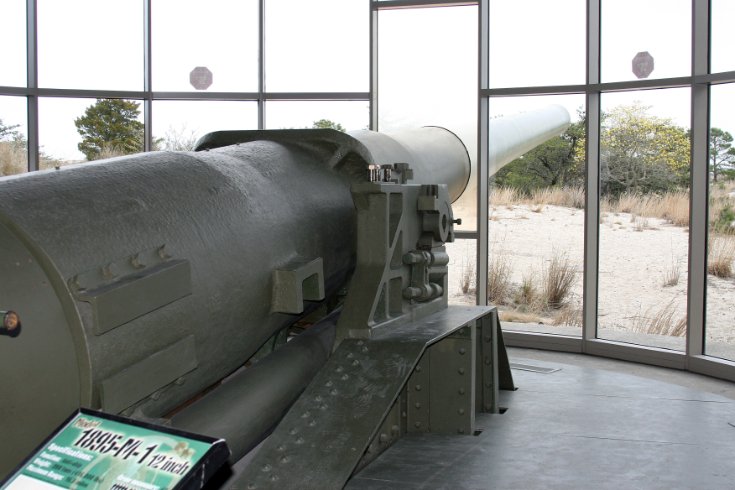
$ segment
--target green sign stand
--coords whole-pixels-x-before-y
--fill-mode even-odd
[[[8,477],[0,483],[0,490],[54,490],[63,489],[86,490],[162,490],[199,489],[226,462],[230,452],[224,440],[202,436],[86,409],[80,409],[71,416]]]

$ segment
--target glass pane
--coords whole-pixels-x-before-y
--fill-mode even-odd
[[[7,48],[3,50],[2,68],[0,72],[0,86],[26,86],[26,0],[3,0],[0,4],[0,45]]]
[[[143,134],[142,107],[139,101],[131,101],[119,99],[53,98],[39,98],[39,138],[41,150],[49,161],[48,165],[62,165],[140,152],[143,148]]]
[[[453,205],[455,217],[463,219],[463,224],[456,229],[465,231],[476,229],[476,205],[477,105],[477,7],[471,6],[419,9],[389,10],[379,12],[379,130],[387,132],[399,129],[426,126],[442,126],[455,133],[467,147],[472,163],[470,182],[462,197]]]
[[[735,3],[731,0],[711,0],[710,15],[711,13],[711,38],[710,42],[711,58],[711,72],[715,73],[719,72],[735,70],[735,52],[732,48],[735,44],[735,31],[732,27],[735,22]]]
[[[603,94],[601,99],[603,117],[600,147],[600,176],[601,210],[599,224],[599,272],[598,337],[607,339],[678,350],[685,349],[687,288],[688,272],[690,141],[688,136],[690,116],[690,89],[666,89],[653,91]]]
[[[488,302],[499,307],[500,317],[506,329],[580,336],[582,322],[584,230],[585,134],[583,109],[586,98],[582,95],[498,98],[490,99],[490,155],[488,293]]]
[[[711,86],[711,112],[709,176],[710,180],[709,201],[709,214],[708,259],[705,354],[735,361],[735,324],[733,312],[735,312],[735,143],[732,139],[735,135],[735,117],[731,109],[735,104],[735,84]]]
[[[477,243],[476,239],[456,239],[451,243],[446,243],[446,249],[449,256],[448,272],[448,300],[450,304],[469,305],[475,305],[477,296],[476,289],[476,281],[477,275],[476,271]]]
[[[691,72],[691,0],[603,0],[601,8],[601,78],[603,82],[609,82],[647,78],[662,78],[688,76]]]
[[[28,167],[27,160],[27,102],[25,97],[0,96],[0,176],[11,175],[26,172]]]
[[[308,92],[369,91],[369,18],[368,3],[363,0],[265,0],[265,31],[266,87],[268,92]]]
[[[185,151],[192,150],[197,140],[202,136],[210,132],[222,130],[240,130],[257,129],[257,102],[205,101],[154,101],[153,106],[153,137],[156,142],[157,149],[175,151]]]
[[[119,0],[115,2],[102,2],[98,0],[70,0],[62,2],[54,0],[38,0],[38,38],[39,82],[40,87],[61,88],[127,90],[143,90],[143,10],[141,0]]]
[[[491,88],[508,87],[577,84],[584,84],[586,77],[586,0],[567,0],[563,2],[551,2],[547,0],[498,0],[490,2],[490,48],[489,63]]]
[[[369,105],[367,101],[357,102],[329,101],[268,101],[266,105],[266,129],[298,129],[320,127],[330,127],[346,131],[367,129],[369,125]]]
[[[160,91],[193,91],[198,90],[244,92],[253,92],[258,90],[258,70],[259,16],[257,0],[212,0],[206,3],[193,0],[155,0],[152,4],[152,69],[154,89]]]

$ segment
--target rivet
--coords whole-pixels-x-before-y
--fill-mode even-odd
[[[175,384],[181,386],[179,385],[183,385],[185,382],[185,377],[178,377],[180,378],[176,379]]]
[[[262,471],[267,472],[271,471],[272,468],[271,468],[270,464],[264,464],[262,467]]]
[[[114,264],[110,263],[102,268],[102,274],[104,278],[109,279],[114,278],[116,275],[114,271]]]
[[[358,340],[357,343],[358,346],[362,346],[364,343],[364,341],[362,340]]]
[[[331,387],[333,384],[334,383],[330,380],[325,383],[326,388],[327,387]]]
[[[310,412],[311,411],[306,411],[302,413],[301,417],[303,418],[307,418],[311,415]]]
[[[460,355],[464,355],[466,353],[466,349],[463,347],[459,349],[459,353]]]
[[[249,483],[247,487],[248,489],[249,490],[254,490],[258,487],[253,483]]]
[[[345,369],[341,366],[338,366],[335,371],[338,373],[342,373],[344,370]]]
[[[384,433],[379,436],[379,442],[382,443],[386,443],[389,439],[388,435]]]
[[[327,410],[328,407],[327,404],[322,404],[319,408],[323,411]]]
[[[275,474],[273,474],[270,476],[270,480],[275,482],[276,481],[278,480],[278,476]]]
[[[407,412],[403,411],[401,414],[402,419],[403,418],[406,418],[407,416]]]
[[[75,275],[71,280],[71,286],[77,289],[83,289],[79,280],[79,279],[78,275]],[[16,266],[20,266],[20,263],[16,263]]]
[[[458,392],[460,395],[464,395],[465,394],[465,390],[464,388],[460,388],[458,391]]]
[[[166,245],[163,245],[157,249],[158,256],[162,259],[167,259],[171,257],[172,256],[168,254],[166,250]]]
[[[288,456],[285,455],[280,458],[280,462],[284,464],[289,462],[290,461],[288,457]]]
[[[145,266],[142,262],[141,264],[140,258],[138,254],[132,256],[130,260],[131,265],[135,268],[138,269],[145,267]]]
[[[459,410],[458,408],[458,414],[460,415],[464,415],[465,411],[464,408],[460,408]]]
[[[338,394],[338,390],[337,389],[333,389],[330,391],[330,395],[334,396]]]
[[[361,352],[366,353],[370,350],[367,348],[369,347],[365,346],[363,348],[362,346]]]
[[[415,371],[417,372],[421,372],[422,370],[421,366],[416,366]]]
[[[348,359],[352,359],[354,356],[354,354],[350,352],[348,354],[347,352],[346,358]]]
[[[414,424],[416,428],[420,428],[422,424],[420,423],[422,422],[416,421],[418,422],[414,422],[416,423]]]
[[[416,384],[418,385],[415,385],[415,390],[417,391],[421,391],[422,388],[420,384]]]
[[[421,408],[421,404],[420,402],[416,402],[415,407],[416,409],[420,409]]]
[[[277,448],[278,451],[281,452],[285,451],[285,446],[283,445],[279,445]]]
[[[341,380],[345,381],[349,379],[349,375],[347,374],[343,374],[341,378]]]
[[[400,433],[400,427],[397,425],[393,425],[391,428],[391,430],[392,434],[396,435]]]
[[[298,437],[295,442],[300,445],[304,443],[306,441],[302,438],[304,437]]]
[[[150,395],[150,399],[154,400],[159,400],[161,395],[159,391],[157,391]]]
[[[316,421],[317,420],[313,419],[309,421],[308,425],[311,427],[317,426],[316,425]]]
[[[353,366],[357,366],[359,365],[359,361],[358,360],[354,360],[352,363]]]
[[[295,435],[298,434],[298,430],[297,428],[293,428],[289,430],[289,434],[291,435]]]
[[[461,375],[465,374],[465,369],[462,367],[461,366],[458,370],[458,373]]]
[[[485,358],[485,365],[489,365],[491,364],[491,360],[488,356],[488,358]]]
[[[322,397],[320,395],[316,395],[318,396],[315,396],[314,401],[316,402],[320,402],[322,401]]]

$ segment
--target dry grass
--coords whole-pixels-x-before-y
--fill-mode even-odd
[[[709,274],[722,278],[728,278],[733,277],[733,263],[735,260],[735,237],[720,235],[712,235],[709,241],[708,254],[708,261],[707,270]]]
[[[487,285],[488,301],[492,304],[498,305],[505,304],[508,298],[511,288],[511,284],[510,280],[512,268],[509,258],[501,253],[492,253],[490,259],[488,269],[488,281]]]
[[[530,205],[536,205],[535,212],[542,212],[545,205],[549,205],[582,209],[584,208],[584,199],[585,195],[583,187],[552,187],[537,189],[533,191],[530,195],[525,195],[517,189],[510,187],[493,187],[491,191],[489,201],[492,206],[504,206],[509,207],[523,204]]]
[[[616,199],[603,198],[601,202],[601,209],[606,212],[617,213],[628,213],[637,217],[656,218],[664,220],[677,226],[685,227],[689,225],[689,195],[687,190],[665,192],[661,195],[653,194],[644,195],[637,193],[624,193]]]
[[[504,322],[529,323],[542,323],[544,319],[540,316],[538,314],[532,313],[521,312],[516,310],[505,310],[499,312],[499,319]]]
[[[491,205],[502,206],[516,205],[523,202],[521,193],[517,189],[509,187],[495,187],[491,189],[489,201]]]
[[[532,203],[576,208],[581,209],[584,207],[584,189],[581,187],[548,187],[534,190],[531,195],[529,201]]]
[[[544,267],[542,273],[542,287],[543,301],[549,308],[558,309],[565,305],[568,297],[576,281],[575,269],[566,253],[554,251],[548,266]]]
[[[553,325],[558,326],[569,326],[582,328],[583,324],[583,313],[581,308],[567,305],[558,310],[553,320]]]
[[[608,213],[628,213],[636,216],[648,218],[658,218],[677,226],[685,227],[689,226],[689,190],[669,191],[663,194],[643,194],[631,192],[625,193],[615,199],[608,197],[603,197],[601,201],[601,211]],[[494,187],[490,197],[490,205],[503,206],[532,205],[534,212],[543,212],[543,205],[550,205],[581,209],[584,208],[585,193],[583,187],[552,187],[537,189],[532,192],[530,196],[524,196],[518,189],[507,187]],[[715,206],[711,205],[711,215],[717,217],[722,207],[733,204],[727,190],[721,189],[710,201],[716,201]]]
[[[0,141],[0,176],[4,176],[18,174],[27,171],[27,151],[23,145],[14,141]]]
[[[676,286],[679,282],[681,275],[681,269],[679,261],[672,257],[671,263],[664,271],[663,283],[662,286],[665,287],[671,287]]]
[[[529,308],[533,309],[538,307],[539,299],[539,292],[534,280],[533,274],[529,275],[524,275],[521,283],[515,293],[513,300],[515,304],[523,308]]]
[[[686,315],[675,320],[675,316],[677,312],[677,304],[678,300],[674,298],[661,308],[657,310],[656,306],[652,306],[647,309],[644,315],[638,315],[633,318],[632,331],[639,333],[683,337],[686,332],[687,320]]]
[[[462,265],[462,270],[460,276],[460,289],[463,294],[469,294],[474,293],[474,286],[476,278],[474,262],[465,260]]]

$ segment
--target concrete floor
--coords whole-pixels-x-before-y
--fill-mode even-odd
[[[581,355],[521,349],[509,349],[511,363],[558,369],[548,374],[516,369],[512,370],[518,391],[501,393],[501,405],[509,409],[502,415],[479,414],[477,422],[483,432],[477,436],[414,435],[403,438],[347,483],[349,489],[706,489],[735,489],[735,384],[694,374]]]

